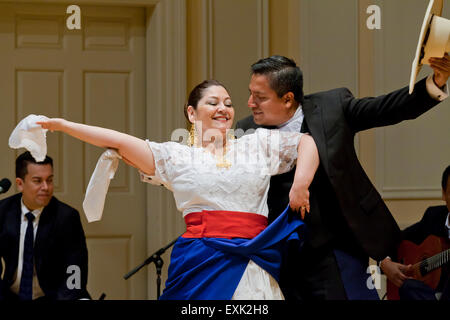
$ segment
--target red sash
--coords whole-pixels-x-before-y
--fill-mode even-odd
[[[184,219],[188,230],[181,236],[184,238],[224,238],[228,239],[237,238],[241,238],[252,239],[267,227],[268,221],[266,217],[258,214],[253,213],[230,211],[204,211],[200,212],[193,212],[186,215]]]

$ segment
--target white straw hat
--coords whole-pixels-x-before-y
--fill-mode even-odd
[[[413,91],[417,76],[423,64],[429,64],[428,59],[432,57],[443,57],[446,52],[450,51],[450,44],[449,40],[450,34],[450,20],[441,17],[443,5],[443,0],[430,0],[422,26],[414,60],[412,66],[409,89],[410,95]]]

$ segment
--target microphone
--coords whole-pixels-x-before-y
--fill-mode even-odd
[[[0,181],[0,194],[5,193],[8,191],[11,186],[11,183],[9,179],[5,178]]]

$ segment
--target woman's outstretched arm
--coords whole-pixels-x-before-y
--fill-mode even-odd
[[[145,141],[130,135],[113,130],[100,127],[92,126],[68,121],[64,119],[57,118],[53,118],[46,121],[36,122],[44,128],[53,131],[60,131],[70,135],[80,140],[99,147],[116,149],[123,158],[126,163],[134,166],[146,174],[150,175],[154,175],[155,171],[155,166],[153,154],[151,150]]]
[[[308,189],[314,177],[316,171],[319,165],[319,157],[316,145],[312,137],[306,134],[304,134],[301,138],[297,148],[298,152],[296,168],[294,179],[289,195],[291,209],[295,211],[300,210],[302,218],[304,218],[305,212],[309,212],[310,207],[309,200],[309,191]]]

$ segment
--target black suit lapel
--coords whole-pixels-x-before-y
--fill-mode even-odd
[[[21,208],[21,196],[18,196],[13,205],[13,209],[10,216],[8,220],[9,232],[12,236],[12,240],[11,255],[13,264],[11,268],[15,271],[17,269],[19,253],[20,237],[21,219],[22,215]]]
[[[3,256],[5,263],[4,274],[3,279],[7,286],[11,286],[13,282],[15,273],[18,265],[20,239],[21,217],[21,195],[20,193],[13,196],[11,200],[11,204],[7,207],[4,213],[5,215],[4,226],[2,237],[0,241],[4,240],[5,242]]]
[[[309,128],[307,124],[307,121],[304,119],[302,123],[302,124],[300,132],[303,133],[308,133],[310,132]]]
[[[442,206],[440,218],[441,222],[439,225],[438,234],[442,237],[446,239],[448,239],[448,229],[446,225],[448,210],[446,206]]]
[[[51,218],[55,213],[54,207],[56,199],[53,197],[49,204],[45,207],[40,216],[39,221],[37,232],[35,240],[34,252],[35,256],[36,269],[38,273],[41,267],[42,262],[43,254],[49,246],[48,240],[52,238],[51,235],[53,224],[55,219]]]

